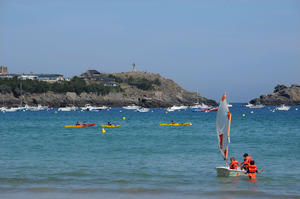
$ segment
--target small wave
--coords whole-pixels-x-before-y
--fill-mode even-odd
[[[234,198],[252,198],[263,199],[267,198],[274,199],[299,199],[300,197],[295,195],[280,195],[265,193],[266,192],[255,191],[241,190],[239,191],[225,191],[211,192],[203,194],[201,194],[202,196],[209,197],[209,198],[211,197]]]
[[[132,193],[164,193],[167,191],[163,189],[151,189],[141,188],[135,187],[133,188],[128,188],[120,189],[119,192]]]
[[[83,177],[90,176],[90,174],[78,171],[79,172],[75,172],[76,171],[72,172],[67,172],[55,173],[55,176],[62,176],[77,177]]]
[[[26,188],[25,190],[33,192],[48,192],[58,190],[56,188],[48,187],[35,187],[31,188]]]
[[[118,180],[114,180],[111,182],[115,183],[126,184],[128,184],[130,181],[122,179]]]
[[[78,189],[73,189],[69,192],[78,193],[83,193],[98,192],[102,190],[103,189],[97,188],[80,188]]]

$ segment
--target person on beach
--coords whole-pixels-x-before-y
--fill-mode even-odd
[[[256,177],[256,173],[259,174],[264,170],[262,168],[259,172],[257,169],[256,164],[255,166],[255,161],[253,160],[251,160],[249,165],[247,169],[247,172],[246,172],[248,175],[249,179],[255,179]]]
[[[230,159],[231,163],[230,164],[230,169],[237,169],[238,167],[238,161],[234,159],[236,158],[232,157]]]
[[[243,158],[244,156],[244,160],[241,165],[241,169],[247,170],[248,166],[249,166],[250,162],[252,159],[253,158],[246,153],[244,153]]]

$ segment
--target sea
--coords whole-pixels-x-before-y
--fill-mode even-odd
[[[267,107],[260,109],[250,109],[236,102],[231,109],[232,117],[229,156],[234,157],[240,162],[244,153],[248,153],[255,161],[258,168],[264,170],[255,181],[249,181],[247,177],[217,177],[216,166],[224,166],[224,161],[218,150],[216,130],[216,112],[193,112],[189,109],[167,113],[165,109],[152,109],[148,112],[142,113],[120,108],[115,108],[98,112],[59,112],[55,109],[50,111],[0,113],[0,198],[21,199],[39,198],[44,199],[91,199],[106,198],[134,199],[143,198],[149,199],[206,198],[210,199],[221,198],[227,199],[244,198],[300,198],[300,106],[292,106],[289,111],[273,111],[275,107]],[[95,127],[73,128],[65,128],[64,125],[75,125],[76,121],[88,123],[96,123]],[[177,122],[192,122],[192,126],[160,126],[160,123],[169,123],[173,120]],[[118,128],[105,128],[106,133],[102,133],[101,125],[109,122],[122,125]]]

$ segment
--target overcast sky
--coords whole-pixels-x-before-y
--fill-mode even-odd
[[[230,102],[245,102],[264,93],[270,93],[277,84],[300,84],[300,0],[209,0],[205,1],[195,0],[94,0],[0,0],[0,64],[8,67],[9,72],[60,73],[66,76],[78,75],[88,69],[95,69],[105,73],[130,71],[132,62],[136,62],[137,70],[158,73],[163,76],[172,79],[189,91],[194,91],[198,89],[201,95],[219,101],[225,90]]]

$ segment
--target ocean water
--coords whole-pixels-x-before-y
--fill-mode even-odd
[[[58,112],[53,111],[0,113],[0,198],[123,198],[296,198],[300,198],[300,107],[293,107],[288,111],[282,111],[270,112],[274,107],[266,107],[262,109],[251,109],[243,107],[239,104],[234,104],[232,109],[231,142],[229,150],[229,156],[233,156],[241,162],[243,153],[248,152],[256,162],[256,166],[265,170],[257,177],[257,182],[249,182],[246,177],[231,178],[217,177],[215,167],[225,165],[217,149],[217,139],[215,130],[216,112],[204,113],[196,113],[189,110],[165,113],[164,109],[153,109],[147,113],[141,113],[115,108],[109,111],[93,112]],[[97,122],[96,127],[80,128],[64,128],[64,125],[73,125],[78,121]],[[179,127],[160,127],[159,123],[168,123],[172,120],[183,122],[192,122],[193,126]],[[122,124],[121,128],[106,128],[106,134],[101,133],[100,125],[109,122]],[[121,119],[126,116],[126,120]]]

